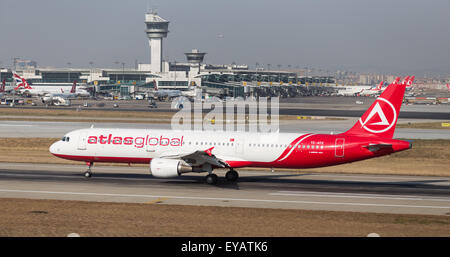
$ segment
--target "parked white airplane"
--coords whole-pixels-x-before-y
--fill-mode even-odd
[[[338,91],[336,95],[339,96],[356,96],[358,95],[365,90],[370,89],[370,86],[337,86],[335,87]]]
[[[159,89],[156,82],[154,82],[155,88],[153,92],[154,96],[158,98],[164,98],[171,99],[177,97],[183,96],[191,98],[196,97],[198,89],[194,86],[189,86],[188,90],[186,91],[179,90],[175,89]]]
[[[381,81],[376,87],[365,90],[363,90],[360,94],[360,96],[372,96],[380,94],[383,90],[384,81]]]
[[[74,81],[73,85],[70,91],[71,92],[64,92],[61,88],[61,93],[59,93],[45,94],[41,99],[43,103],[53,105],[70,105],[70,99],[76,98],[78,96],[87,97],[91,95],[85,90],[77,90],[77,83],[78,82]]]
[[[402,103],[406,84],[391,84],[374,102],[352,128],[342,134],[257,133],[237,132],[197,131],[142,129],[92,128],[75,130],[68,133],[59,141],[51,145],[49,151],[55,156],[66,159],[86,162],[88,166],[85,176],[90,178],[93,162],[100,162],[145,163],[149,165],[152,176],[165,178],[176,177],[189,172],[207,172],[206,182],[210,184],[216,184],[219,178],[212,172],[216,168],[225,168],[230,170],[226,174],[227,181],[235,181],[238,177],[238,173],[233,169],[245,167],[288,168],[311,168],[335,165],[357,161],[390,154],[412,148],[410,142],[392,139]]]
[[[74,86],[46,86],[36,85],[30,86],[30,85],[26,80],[15,73],[13,73],[14,78],[16,82],[16,86],[15,90],[22,94],[34,96],[43,96],[47,94],[62,94],[65,92],[69,92],[72,88]],[[75,94],[81,96],[90,96],[89,92],[84,89],[76,88]],[[18,84],[17,81],[21,81]]]

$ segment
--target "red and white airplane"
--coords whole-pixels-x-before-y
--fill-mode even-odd
[[[189,172],[207,172],[206,181],[209,185],[217,183],[218,177],[212,172],[216,168],[227,168],[226,179],[230,181],[238,180],[238,174],[234,169],[246,167],[286,168],[301,169],[337,165],[386,155],[412,148],[411,142],[393,139],[394,133],[405,90],[406,84],[392,83],[375,101],[352,128],[342,134],[321,134],[226,132],[157,130],[153,129],[132,129],[92,128],[76,130],[68,133],[59,141],[52,144],[49,150],[55,156],[66,159],[87,162],[88,168],[84,176],[91,177],[91,166],[96,162],[141,163],[149,164],[151,174],[156,177],[176,177]]]
[[[75,98],[78,96],[86,97],[90,96],[90,93],[85,90],[77,92],[76,87],[77,89],[77,83],[75,80],[71,89],[70,92],[64,92],[63,88],[62,90],[61,88],[61,93],[52,93],[46,94],[41,98],[42,102],[46,104],[57,105],[66,105],[71,103],[67,100]]]
[[[4,95],[2,94],[4,94],[6,90],[5,91],[6,85],[6,80],[3,80],[0,88],[0,97]]]
[[[16,82],[16,87],[14,90],[18,91],[22,94],[26,94],[34,96],[43,96],[47,94],[62,94],[65,92],[63,91],[68,91],[73,90],[74,86],[53,86],[35,85],[34,84],[32,88],[30,85],[26,80],[15,73],[13,73],[13,76]],[[84,96],[90,96],[89,92],[86,90],[75,86],[75,90],[75,95]]]
[[[413,81],[414,81],[415,77],[416,76],[412,76],[410,77],[406,77],[409,79],[405,80],[406,84],[406,88],[409,89],[411,89]]]
[[[361,91],[360,95],[363,96],[371,96],[375,95],[380,94],[383,90],[384,81],[381,81],[377,86],[366,90]]]

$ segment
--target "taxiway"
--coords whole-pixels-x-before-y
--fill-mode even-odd
[[[276,172],[252,171],[243,169],[239,170],[241,177],[237,183],[226,182],[223,177],[224,171],[216,172],[221,178],[217,186],[207,185],[204,181],[204,174],[191,174],[169,179],[154,178],[149,174],[148,167],[98,166],[94,168],[94,176],[87,180],[83,175],[85,165],[63,165],[0,163],[0,197],[9,198],[49,199],[109,202],[126,202],[156,204],[174,204],[208,206],[223,206],[342,211],[409,214],[450,215],[450,178],[444,177],[365,175],[322,174],[303,172]]]

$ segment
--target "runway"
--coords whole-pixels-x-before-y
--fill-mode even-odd
[[[47,121],[0,121],[0,133],[1,137],[30,137],[57,138],[61,137],[68,132],[77,129],[89,128],[93,125],[97,128],[130,128],[153,129],[170,129],[170,124],[157,123],[149,121],[149,123],[123,123],[117,122],[113,123],[109,122],[69,122]],[[349,118],[346,120],[319,120],[299,121],[295,120],[287,121],[280,121],[279,126],[280,132],[303,133],[328,134],[333,133],[335,134],[343,132],[351,128],[351,126],[357,122],[357,118]],[[450,130],[397,128],[393,138],[418,139],[450,139]],[[399,120],[399,123],[406,122],[409,120]]]
[[[13,198],[75,200],[109,202],[126,202],[156,204],[174,204],[208,206],[222,206],[320,210],[412,214],[450,215],[450,177],[358,175],[323,174],[311,173],[275,172],[251,171],[243,169],[239,170],[240,178],[237,183],[227,182],[224,178],[224,170],[216,173],[221,177],[217,186],[207,185],[204,181],[204,174],[185,174],[177,178],[165,179],[153,178],[148,171],[148,167],[106,166],[93,167],[94,175],[90,180],[83,177],[84,165],[57,165],[0,163],[0,197]]]

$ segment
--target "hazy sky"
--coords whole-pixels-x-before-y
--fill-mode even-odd
[[[253,67],[256,62],[265,67],[269,62],[274,69],[278,64],[334,70],[373,71],[399,73],[450,73],[450,0],[298,0],[220,0],[128,0],[0,0],[0,66],[11,66],[13,57],[36,60],[39,65],[66,67],[69,61],[72,67],[89,67],[89,61],[94,62],[94,67],[119,67],[114,61],[125,62],[127,67],[133,67],[135,60],[141,63],[149,63],[149,47],[145,32],[144,17],[147,7],[156,7],[159,15],[170,21],[168,37],[164,41],[164,59],[186,61],[183,53],[195,48],[207,52],[205,62],[214,64],[245,63]]]

